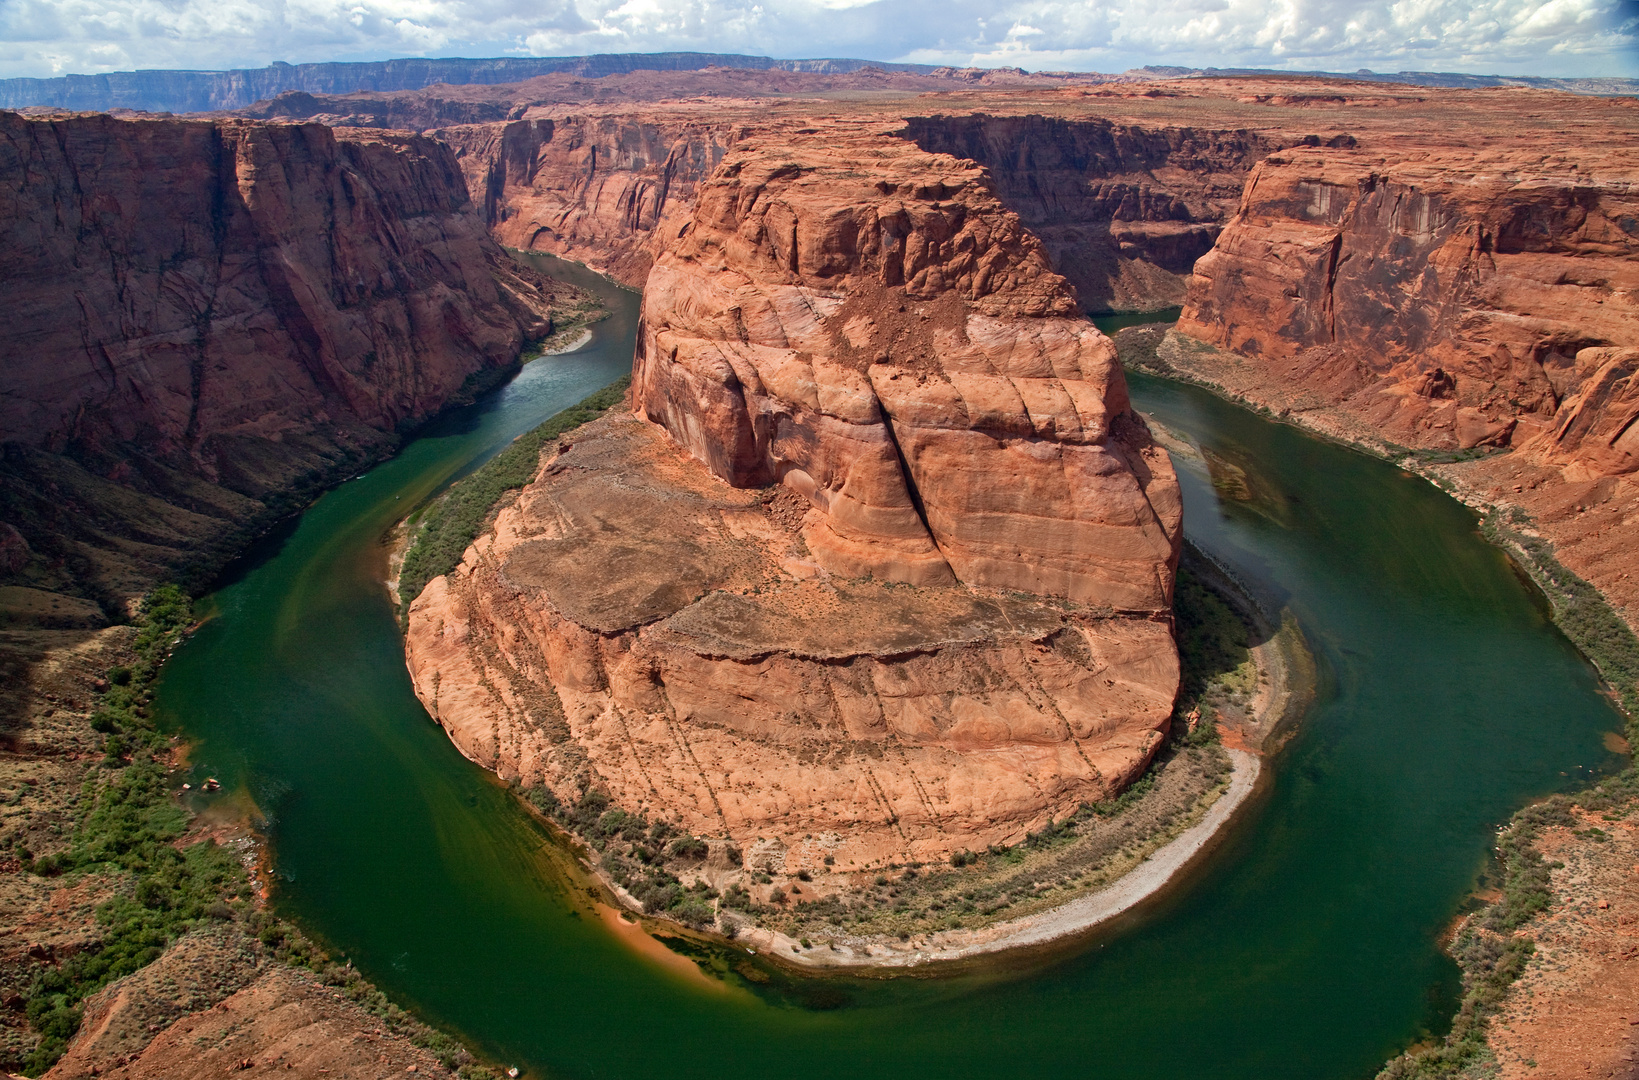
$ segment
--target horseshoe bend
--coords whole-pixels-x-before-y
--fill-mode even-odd
[[[647,812],[777,871],[874,868],[1014,842],[1088,803],[1114,797],[1148,765],[1170,723],[1179,670],[1169,615],[1181,537],[1180,491],[1170,461],[1130,406],[1112,342],[1080,316],[1073,293],[976,165],[925,152],[883,131],[833,131],[727,156],[648,275],[628,415],[612,415],[566,437],[454,573],[435,581],[410,608],[407,647],[418,694],[468,757],[571,803],[594,786],[623,808]]]

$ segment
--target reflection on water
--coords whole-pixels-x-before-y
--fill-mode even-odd
[[[582,351],[531,363],[511,385],[436,425],[395,459],[319,500],[293,532],[212,599],[217,614],[167,667],[157,701],[164,716],[199,741],[195,761],[264,811],[279,877],[275,902],[397,997],[531,1074],[570,1077],[942,1077],[1360,1078],[1450,1012],[1456,972],[1436,940],[1486,864],[1489,832],[1526,799],[1585,779],[1578,766],[1613,762],[1600,739],[1620,727],[1589,673],[1457,503],[1399,470],[1262,419],[1189,387],[1133,376],[1134,402],[1202,454],[1181,470],[1190,539],[1290,608],[1316,649],[1323,690],[1303,728],[1276,763],[1272,786],[1187,886],[1058,955],[1007,959],[949,978],[797,978],[677,939],[668,948],[734,989],[727,994],[628,948],[593,909],[557,850],[501,784],[457,755],[411,694],[394,619],[382,586],[384,535],[403,512],[537,422],[613,379],[630,365],[636,298],[602,286],[617,310]]]

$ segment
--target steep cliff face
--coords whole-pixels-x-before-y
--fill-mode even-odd
[[[212,541],[260,509],[252,504],[309,476],[381,451],[397,427],[439,409],[473,375],[510,364],[525,337],[548,331],[556,286],[509,263],[472,212],[454,154],[435,141],[407,135],[339,134],[319,125],[117,120],[96,116],[41,121],[0,113],[0,174],[13,178],[0,212],[0,285],[8,297],[8,318],[0,330],[0,425],[7,443],[3,514],[46,563],[71,558],[115,594]]]
[[[1496,130],[1497,115],[1477,110],[1449,117],[1445,131],[1363,141],[1358,151],[1289,150],[1270,156],[1253,172],[1240,208],[1211,253],[1199,260],[1177,339],[1161,349],[1168,362],[1330,434],[1436,463],[1442,483],[1549,542],[1555,558],[1599,588],[1631,625],[1639,625],[1639,568],[1630,530],[1639,506],[1639,379],[1639,191],[1632,102],[1567,103],[1548,108],[1532,97],[1509,98],[1517,130]],[[1565,131],[1578,133],[1580,153],[1564,153]]]
[[[740,123],[716,123],[705,117],[653,121],[635,115],[536,116],[502,124],[455,126],[440,130],[439,137],[455,148],[474,200],[497,241],[512,248],[547,251],[587,263],[637,288],[644,284],[655,255],[655,230],[667,213],[687,215],[698,185],[716,167],[744,129]]]
[[[904,134],[923,149],[972,160],[990,168],[998,195],[1043,242],[1057,271],[1073,283],[1086,310],[1152,310],[1181,303],[1195,260],[1212,248],[1224,221],[1234,212],[1250,168],[1283,140],[1269,133],[1204,127],[1146,126],[1103,119],[1036,115],[996,116],[982,114],[909,117]]]
[[[1212,252],[1198,263],[1180,331],[1290,373],[1295,387],[1314,391],[1364,418],[1393,442],[1420,447],[1468,448],[1483,444],[1549,447],[1563,457],[1596,429],[1620,438],[1624,421],[1596,419],[1591,413],[1622,408],[1622,359],[1607,350],[1639,343],[1639,194],[1633,183],[1634,154],[1576,162],[1485,152],[1386,163],[1375,153],[1289,151],[1266,159],[1251,176],[1240,209]],[[1631,458],[1586,444],[1589,467],[1631,469]]]
[[[634,379],[635,405],[736,487],[784,482],[816,507],[804,535],[819,560],[834,572],[926,584],[961,581],[1061,595],[1127,610],[1166,610],[1176,552],[1179,505],[1170,464],[1130,412],[1112,343],[1076,314],[1075,297],[1049,265],[1041,245],[1000,202],[981,168],[880,136],[846,142],[832,130],[732,155],[699,195],[697,210],[650,274]]]
[[[924,152],[883,130],[836,127],[731,150],[668,240],[648,279],[633,387],[635,418],[607,419],[567,439],[454,574],[435,580],[411,607],[408,652],[418,694],[469,757],[571,800],[586,786],[745,850],[764,840],[763,863],[777,868],[809,838],[820,837],[841,870],[1017,839],[1085,800],[1118,792],[1149,762],[1169,721],[1179,673],[1168,614],[1180,529],[1180,498],[1170,462],[1129,407],[1111,343],[1078,315],[1073,294],[974,164]]]
[[[1054,269],[1073,284],[1085,310],[1149,310],[1181,303],[1194,260],[1211,248],[1223,222],[1233,213],[1252,165],[1280,141],[1253,132],[1140,125],[1036,115],[1001,117],[982,114],[910,117],[900,134],[925,151],[968,159],[988,168],[997,195],[1044,244]],[[704,110],[667,108],[642,112],[569,114],[558,108],[524,108],[529,118],[509,123],[442,127],[438,136],[457,148],[472,191],[497,239],[509,246],[553,251],[607,270],[633,286],[641,285],[665,242],[655,231],[667,213],[686,221],[700,184],[736,143],[754,133],[782,139],[805,125],[750,114],[744,102],[707,114]],[[356,105],[383,113],[395,103]]]

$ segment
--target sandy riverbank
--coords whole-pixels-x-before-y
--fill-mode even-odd
[[[908,941],[881,939],[862,945],[838,945],[829,949],[803,949],[798,941],[776,932],[758,928],[744,929],[736,940],[780,960],[810,968],[905,968],[931,963],[950,962],[1037,946],[1081,934],[1126,912],[1160,892],[1206,848],[1254,792],[1262,770],[1259,756],[1244,750],[1228,749],[1233,765],[1229,783],[1199,820],[1111,885],[1043,912],[973,930],[945,931]]]
[[[780,962],[811,970],[903,969],[923,965],[955,962],[1037,947],[1080,935],[1127,912],[1162,892],[1207,850],[1248,803],[1264,773],[1263,756],[1281,745],[1311,698],[1314,676],[1312,663],[1297,626],[1288,620],[1278,625],[1247,598],[1236,596],[1234,583],[1220,582],[1219,586],[1258,627],[1261,641],[1250,649],[1261,678],[1257,694],[1237,716],[1219,716],[1219,730],[1232,767],[1226,782],[1200,816],[1114,881],[1050,909],[981,927],[948,930],[901,939],[881,936],[803,947],[801,939],[765,928],[748,926],[738,931],[735,941]]]

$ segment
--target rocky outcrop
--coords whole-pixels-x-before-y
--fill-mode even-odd
[[[1041,245],[998,200],[982,169],[880,136],[846,145],[830,132],[732,155],[698,197],[698,209],[650,274],[634,376],[634,402],[721,477],[737,487],[784,483],[815,507],[803,533],[816,558],[832,572],[924,584],[961,582],[1059,595],[1125,610],[1167,610],[1181,512],[1170,462],[1131,413],[1112,343],[1078,316],[1074,295],[1049,267]]]
[[[820,835],[839,871],[1015,840],[1084,802],[1118,792],[1146,766],[1169,722],[1179,673],[1168,614],[1182,522],[1172,464],[1131,410],[1111,343],[1079,315],[1073,293],[974,164],[923,152],[886,131],[836,129],[732,151],[698,194],[693,215],[673,229],[648,279],[633,386],[635,418],[606,419],[569,437],[454,574],[435,580],[410,607],[408,657],[418,694],[472,759],[572,802],[588,787],[647,814],[784,865],[787,850]]]
[[[9,301],[0,347],[9,359],[0,377],[0,426],[7,440],[0,512],[46,564],[79,560],[72,576],[100,578],[103,593],[127,591],[259,513],[258,503],[294,485],[383,452],[399,428],[437,411],[473,377],[511,365],[526,337],[546,334],[563,288],[513,264],[484,233],[452,153],[434,140],[400,134],[338,133],[319,125],[117,120],[102,115],[37,121],[0,113],[0,172],[15,179],[0,210],[0,279]]]
[[[943,858],[956,850],[1016,841],[1085,801],[1109,796],[1132,781],[1152,756],[1170,719],[1178,668],[1168,621],[1117,617],[1083,606],[949,584],[919,589],[827,575],[802,544],[802,501],[787,490],[736,489],[715,478],[653,425],[622,415],[576,431],[451,575],[435,579],[410,608],[407,654],[417,693],[463,754],[506,777],[547,786],[568,805],[593,788],[623,807],[755,857],[758,866],[796,871],[806,839],[817,839],[839,872],[894,862]]]

